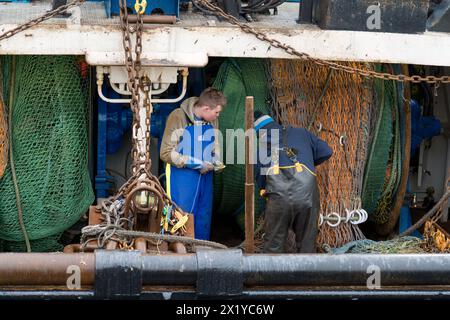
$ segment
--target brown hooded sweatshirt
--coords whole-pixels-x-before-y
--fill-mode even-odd
[[[192,97],[187,99],[181,104],[180,108],[174,110],[168,117],[161,145],[160,153],[160,157],[163,162],[168,163],[179,168],[184,167],[188,157],[183,155],[176,151],[177,145],[178,145],[183,134],[184,129],[189,125],[194,124],[196,121],[194,115],[194,106],[198,99],[197,97]],[[214,152],[216,157],[220,160],[220,145],[217,133],[217,130],[215,133],[215,143]],[[215,120],[212,124],[215,130],[218,129],[218,120]]]

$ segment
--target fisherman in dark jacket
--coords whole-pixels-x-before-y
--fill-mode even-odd
[[[297,253],[316,253],[316,239],[318,231],[318,222],[320,206],[319,193],[316,178],[315,167],[332,157],[332,151],[328,144],[303,128],[283,127],[276,123],[272,118],[257,111],[255,115],[255,121],[254,125],[259,139],[258,148],[258,161],[256,167],[257,182],[261,190],[261,195],[267,199],[265,211],[265,218],[264,253],[284,253],[289,229],[291,226],[296,236]]]

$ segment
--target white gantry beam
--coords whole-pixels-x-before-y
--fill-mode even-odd
[[[344,31],[326,31],[310,26],[295,25],[288,28],[257,28],[273,38],[313,57],[327,60],[402,63],[425,65],[450,66],[450,33],[427,32],[422,34],[402,34]],[[275,48],[251,35],[245,33],[235,26],[223,26],[222,22],[220,26],[213,26],[153,25],[145,26],[143,37],[143,64],[150,65],[204,66],[210,57],[295,58],[282,50]],[[97,26],[76,24],[43,24],[29,29],[10,38],[0,41],[0,55],[11,54],[54,54],[63,55],[67,54],[86,55],[88,62],[94,65],[107,65],[122,64],[124,60],[121,29],[118,25]],[[0,24],[0,34],[16,26],[11,24]]]

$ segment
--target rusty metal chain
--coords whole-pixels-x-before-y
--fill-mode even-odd
[[[116,199],[123,197],[127,198],[135,193],[134,191],[138,189],[148,189],[151,187],[151,191],[166,204],[172,206],[180,212],[183,212],[170,198],[167,194],[157,178],[150,171],[151,166],[150,151],[150,125],[152,109],[151,100],[151,82],[147,75],[141,76],[142,33],[143,29],[143,21],[142,16],[138,11],[136,23],[132,29],[128,22],[128,18],[126,0],[119,0],[121,29],[123,34],[123,43],[125,55],[125,64],[128,76],[127,83],[128,89],[131,93],[131,99],[130,106],[133,113],[133,135],[132,139],[133,167],[133,175],[119,190],[113,198]],[[143,129],[141,125],[140,104],[142,103],[145,109],[145,128]],[[132,51],[133,45],[131,37],[134,32],[136,40],[134,48],[135,58]],[[138,133],[143,133],[139,138]],[[144,94],[141,98],[141,90]]]
[[[151,119],[152,107],[150,97],[151,93],[151,83],[150,79],[146,76],[144,77],[143,78],[142,85],[142,89],[144,93],[144,101],[143,101],[146,112],[145,125],[146,125],[145,136],[147,143],[145,147],[145,158],[148,162],[149,165],[151,165],[150,152],[150,131]]]
[[[123,37],[123,44],[125,56],[125,65],[127,72],[127,85],[131,95],[130,107],[133,113],[133,132],[132,136],[133,174],[131,178],[125,182],[114,196],[112,200],[116,200],[122,197],[127,199],[135,193],[134,190],[142,188],[143,186],[152,187],[152,192],[166,204],[170,205],[180,212],[183,212],[170,198],[160,184],[158,180],[150,171],[151,166],[150,151],[150,125],[152,109],[151,102],[151,82],[148,76],[141,76],[142,33],[143,29],[143,22],[142,15],[138,13],[136,23],[133,27],[129,25],[126,0],[119,0],[120,14],[120,21]],[[142,131],[140,111],[140,103],[143,103],[145,110],[145,128],[141,137],[137,134]],[[134,48],[134,58],[133,51],[132,34],[135,34],[136,41]],[[141,90],[144,95],[141,102]],[[131,204],[134,208],[137,204]],[[139,145],[145,142],[145,145]],[[129,210],[125,207],[125,211]]]
[[[273,47],[282,49],[291,55],[293,55],[305,60],[311,61],[317,65],[327,67],[334,70],[341,71],[362,76],[363,77],[370,77],[385,80],[393,80],[403,82],[408,82],[417,83],[424,82],[438,85],[441,83],[450,83],[450,76],[443,76],[439,77],[431,76],[427,76],[423,77],[418,75],[409,76],[401,74],[397,75],[386,73],[382,73],[370,70],[365,70],[343,65],[333,62],[315,58],[305,53],[300,52],[291,46],[284,44],[277,40],[269,37],[264,33],[256,30],[245,23],[240,22],[237,18],[226,13],[219,7],[205,0],[192,0],[205,7],[216,15],[221,17],[231,24],[238,26],[246,33],[251,34],[260,40],[268,43]]]
[[[127,83],[128,89],[131,93],[131,99],[130,106],[133,113],[133,132],[132,136],[133,144],[132,156],[133,160],[133,173],[137,172],[140,165],[143,164],[149,171],[150,167],[150,156],[148,151],[141,155],[140,151],[149,149],[149,140],[145,141],[146,145],[145,148],[139,148],[138,132],[141,130],[139,106],[140,100],[140,92],[143,88],[143,82],[140,78],[141,67],[142,40],[143,22],[142,15],[138,13],[136,23],[133,30],[129,24],[126,0],[119,0],[120,14],[120,21],[123,37],[123,43],[125,55],[125,63],[128,76]],[[133,49],[131,34],[135,33],[136,42],[134,49],[135,56],[133,59],[132,47]],[[146,123],[150,121],[148,112],[146,118]],[[145,103],[150,104],[149,99],[146,99]],[[151,107],[146,105],[146,108]]]
[[[87,0],[75,0],[75,1],[59,7],[58,8],[48,12],[45,14],[24,24],[17,27],[13,29],[9,30],[2,34],[0,34],[0,41],[11,37],[40,23],[53,17],[58,14],[62,13],[73,7],[80,5]]]

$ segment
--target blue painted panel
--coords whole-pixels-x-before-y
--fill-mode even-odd
[[[174,15],[179,17],[179,6],[180,0],[147,0],[147,7],[145,13],[150,14],[154,13],[155,14]],[[119,4],[118,0],[105,0],[105,3],[110,1],[110,15],[119,15]],[[134,6],[135,1],[129,1],[127,4],[128,7],[132,9],[133,13],[135,13]]]
[[[7,2],[22,3],[28,3],[32,1],[30,0],[0,0],[0,2]]]

